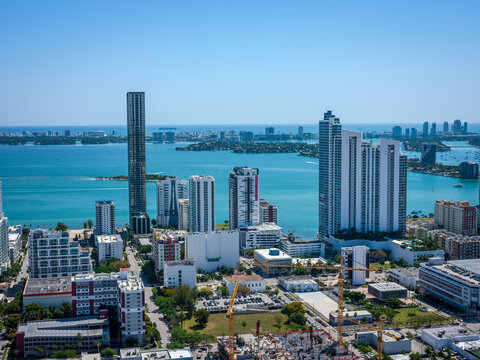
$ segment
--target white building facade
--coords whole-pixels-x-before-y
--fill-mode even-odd
[[[8,229],[9,252],[9,260],[10,264],[16,263],[19,258],[22,246],[22,225],[16,225],[14,226],[10,226]]]
[[[202,233],[188,233],[186,236],[186,257],[196,259],[196,267],[204,272],[210,273],[216,271],[219,267],[223,266],[236,268],[236,265],[239,260],[239,231],[218,231],[220,232]]]
[[[259,170],[246,167],[235,167],[229,174],[229,222],[230,230],[235,230],[242,225],[255,225],[260,222],[259,205]]]
[[[123,240],[120,234],[116,234],[114,235],[97,235],[95,238],[97,246],[98,256],[99,261],[105,260],[107,261],[113,258],[123,260]]]
[[[166,179],[157,182],[157,225],[165,227],[171,227],[178,228],[179,207],[178,203],[180,199],[188,199],[188,181],[177,178],[173,178],[167,177]]]
[[[92,273],[92,265],[89,252],[82,249],[77,241],[72,241],[67,232],[57,231],[52,231],[44,229],[36,229],[29,232],[28,243],[29,267],[28,272],[30,277],[36,278],[72,276],[78,274]]]
[[[211,232],[215,231],[216,224],[215,209],[215,179],[211,176],[198,176],[197,175],[189,177],[189,231],[194,232]]]
[[[191,259],[177,261],[167,262],[164,263],[164,287],[177,287],[180,285],[186,285],[193,289],[196,285],[196,278],[197,272],[196,261],[193,259]]]
[[[3,208],[2,187],[2,183],[0,180],[0,273],[6,270],[10,264],[9,259],[9,248],[8,227],[8,222],[7,217],[4,216]]]
[[[249,288],[251,293],[261,293],[265,292],[266,288],[266,282],[261,276],[257,275],[235,275],[233,276],[229,276],[222,278],[222,282],[227,288],[230,295],[234,291],[236,280],[239,279],[239,285],[245,286]]]
[[[180,230],[184,230],[188,231],[189,229],[189,199],[179,199],[178,202],[178,229]]]
[[[112,201],[103,201],[96,201],[96,226],[95,231],[97,235],[101,235],[105,234],[107,235],[114,234],[115,230],[115,203]]]
[[[368,269],[370,265],[370,258],[369,260],[370,249],[366,246],[354,246],[350,247],[341,247],[342,262],[342,266],[353,268],[361,268]],[[369,272],[360,270],[343,270],[344,277],[346,280],[350,280],[352,285],[364,285],[366,282],[366,278],[368,278]]]
[[[273,247],[278,247],[281,240],[283,236],[283,231],[281,227],[273,223],[266,223],[262,224],[249,226],[242,226],[239,228],[240,240],[240,250],[243,255],[247,250],[254,249],[260,247],[270,248]]]

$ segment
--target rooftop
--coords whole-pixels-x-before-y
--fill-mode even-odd
[[[261,276],[257,275],[234,275],[232,276],[227,276],[223,278],[227,283],[233,283],[237,280],[236,279],[240,278],[240,282],[262,281],[264,280]]]
[[[103,319],[93,316],[87,316],[89,317],[74,318],[60,319],[54,320],[34,321],[22,324],[19,325],[18,332],[25,332],[25,336],[45,337],[60,336],[64,337],[68,336],[73,337],[77,337],[78,332],[84,336],[101,335],[103,331],[102,327],[108,328],[108,319]],[[89,330],[88,326],[96,327],[96,329]]]
[[[396,291],[407,290],[406,288],[394,282],[387,282],[383,283],[377,283],[369,284],[368,286],[375,289],[379,291]]]
[[[239,227],[240,232],[241,231],[283,231],[282,227],[281,227],[274,223],[264,223],[257,225],[243,226]]]
[[[472,284],[480,284],[480,261],[477,259],[469,259],[465,260],[457,260],[449,261],[443,264],[437,265],[422,264],[421,266],[428,268],[433,268],[445,274],[458,279],[463,280]]]
[[[477,336],[479,340],[480,338],[478,334],[464,326],[450,326],[446,327],[432,328],[421,329],[422,335],[427,334],[433,337],[438,338],[449,339],[453,339],[458,337],[473,336]]]
[[[254,255],[256,254],[265,258],[269,260],[292,260],[292,257],[284,252],[280,250],[275,248],[270,248],[272,249],[258,249],[254,250]]]
[[[419,269],[415,267],[411,267],[407,268],[391,268],[388,273],[392,273],[405,276],[408,277],[414,276],[418,277],[419,275]]]
[[[195,259],[188,259],[184,260],[164,262],[164,267],[170,267],[187,266],[194,266],[195,264]]]
[[[50,295],[62,293],[71,293],[72,289],[71,284],[71,277],[64,277],[62,278],[29,278],[26,283],[25,290],[24,288],[23,296],[46,295]]]
[[[279,277],[278,280],[280,281],[291,282],[299,284],[302,283],[308,284],[309,283],[315,282],[315,280],[313,280],[311,276],[307,275],[299,276],[291,275],[293,276],[289,276]]]
[[[99,243],[112,243],[123,242],[123,241],[120,234],[114,234],[112,235],[97,235],[96,237],[96,241]]]

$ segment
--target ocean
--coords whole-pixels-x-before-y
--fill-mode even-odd
[[[51,227],[61,220],[71,228],[80,228],[87,219],[95,220],[95,200],[115,200],[116,206],[117,226],[128,222],[128,182],[94,180],[98,176],[127,175],[127,144],[99,145],[0,146],[0,178],[3,184],[3,207],[10,225],[16,224]],[[318,224],[318,163],[316,159],[301,157],[296,154],[235,154],[227,151],[205,152],[176,151],[175,147],[183,144],[156,144],[148,143],[146,147],[147,153],[147,173],[158,173],[185,178],[197,174],[214,176],[216,180],[216,212],[217,224],[228,219],[228,172],[235,166],[246,166],[260,168],[260,196],[278,206],[279,225],[286,231],[291,230],[298,236],[305,238],[315,238]],[[413,173],[408,173],[407,211],[421,210],[425,213],[433,212],[434,201],[438,199],[465,200],[478,205],[478,189],[477,180],[466,180]],[[465,142],[457,142],[450,153],[437,153],[444,163],[456,164],[465,160],[478,160],[479,151]],[[156,218],[156,187],[150,181],[147,185],[147,210],[151,218]],[[463,184],[464,188],[454,187],[459,181]],[[409,157],[417,157],[417,153],[409,153]]]

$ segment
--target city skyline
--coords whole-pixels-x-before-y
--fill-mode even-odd
[[[83,2],[75,4],[52,1],[47,3],[5,3],[0,29],[3,35],[0,43],[8,55],[0,58],[0,105],[0,121],[1,125],[119,124],[123,118],[122,105],[124,92],[139,89],[147,93],[149,120],[152,124],[287,123],[315,123],[325,108],[343,109],[337,116],[355,123],[401,123],[414,118],[440,122],[460,118],[470,123],[478,122],[479,112],[475,105],[479,94],[479,49],[474,47],[480,28],[476,20],[479,4],[470,0],[453,6],[448,2],[406,2],[391,4],[381,2],[329,4],[309,1],[296,2],[226,3],[214,1],[200,4],[143,1],[134,5],[123,2]],[[135,51],[125,52],[126,43],[133,43]]]

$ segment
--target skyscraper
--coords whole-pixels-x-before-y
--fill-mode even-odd
[[[96,201],[96,228],[95,230],[97,235],[105,235],[103,234],[109,235],[113,234],[115,230],[115,204],[112,200],[108,201],[104,200],[105,201]]]
[[[456,135],[461,134],[461,130],[462,126],[461,120],[457,119],[456,119],[453,124],[452,127],[452,133]]]
[[[0,268],[1,272],[5,271],[9,265],[9,249],[8,228],[8,223],[7,219],[4,215],[3,210],[2,184],[0,180]]]
[[[402,136],[402,128],[399,126],[394,126],[392,130],[392,137],[395,138],[401,138]]]
[[[324,115],[324,119],[319,122],[319,229],[318,236],[322,237],[335,234],[340,229],[341,211],[341,157],[342,153],[341,142],[341,127],[340,120],[329,110]]]
[[[342,136],[341,208],[341,229],[351,229],[357,232],[376,232],[381,231],[386,232],[401,231],[405,230],[406,178],[406,156],[400,153],[400,141],[381,138],[379,146],[362,142],[362,133],[343,129]]]
[[[215,231],[216,224],[215,209],[215,179],[211,176],[202,176],[194,175],[189,178],[189,232],[211,232]]]
[[[128,135],[128,164],[129,186],[129,204],[130,226],[135,234],[143,233],[149,231],[149,219],[146,210],[146,164],[145,141],[145,92],[127,92],[127,113]]]
[[[410,130],[411,129],[407,128],[405,130],[405,138],[408,138],[406,139],[410,138]]]
[[[444,133],[448,133],[449,131],[449,125],[448,121],[445,121],[443,125],[443,131]]]
[[[430,134],[432,137],[436,136],[436,123],[432,123],[431,128]]]
[[[259,170],[246,167],[235,167],[229,174],[229,226],[232,231],[242,225],[256,225],[260,222],[259,213]]]
[[[424,122],[423,127],[423,137],[424,137],[428,136],[429,132],[429,126],[428,122]]]
[[[157,222],[159,226],[168,227],[173,227],[178,228],[178,203],[180,199],[188,199],[188,181],[177,178],[172,178],[168,177],[164,180],[157,182]]]
[[[302,126],[298,126],[298,139],[301,140],[303,139],[304,127]]]
[[[417,138],[417,129],[415,128],[411,128],[411,138],[413,139]]]
[[[422,143],[421,151],[421,155],[420,162],[423,164],[435,164],[436,162],[436,144],[434,143]]]

